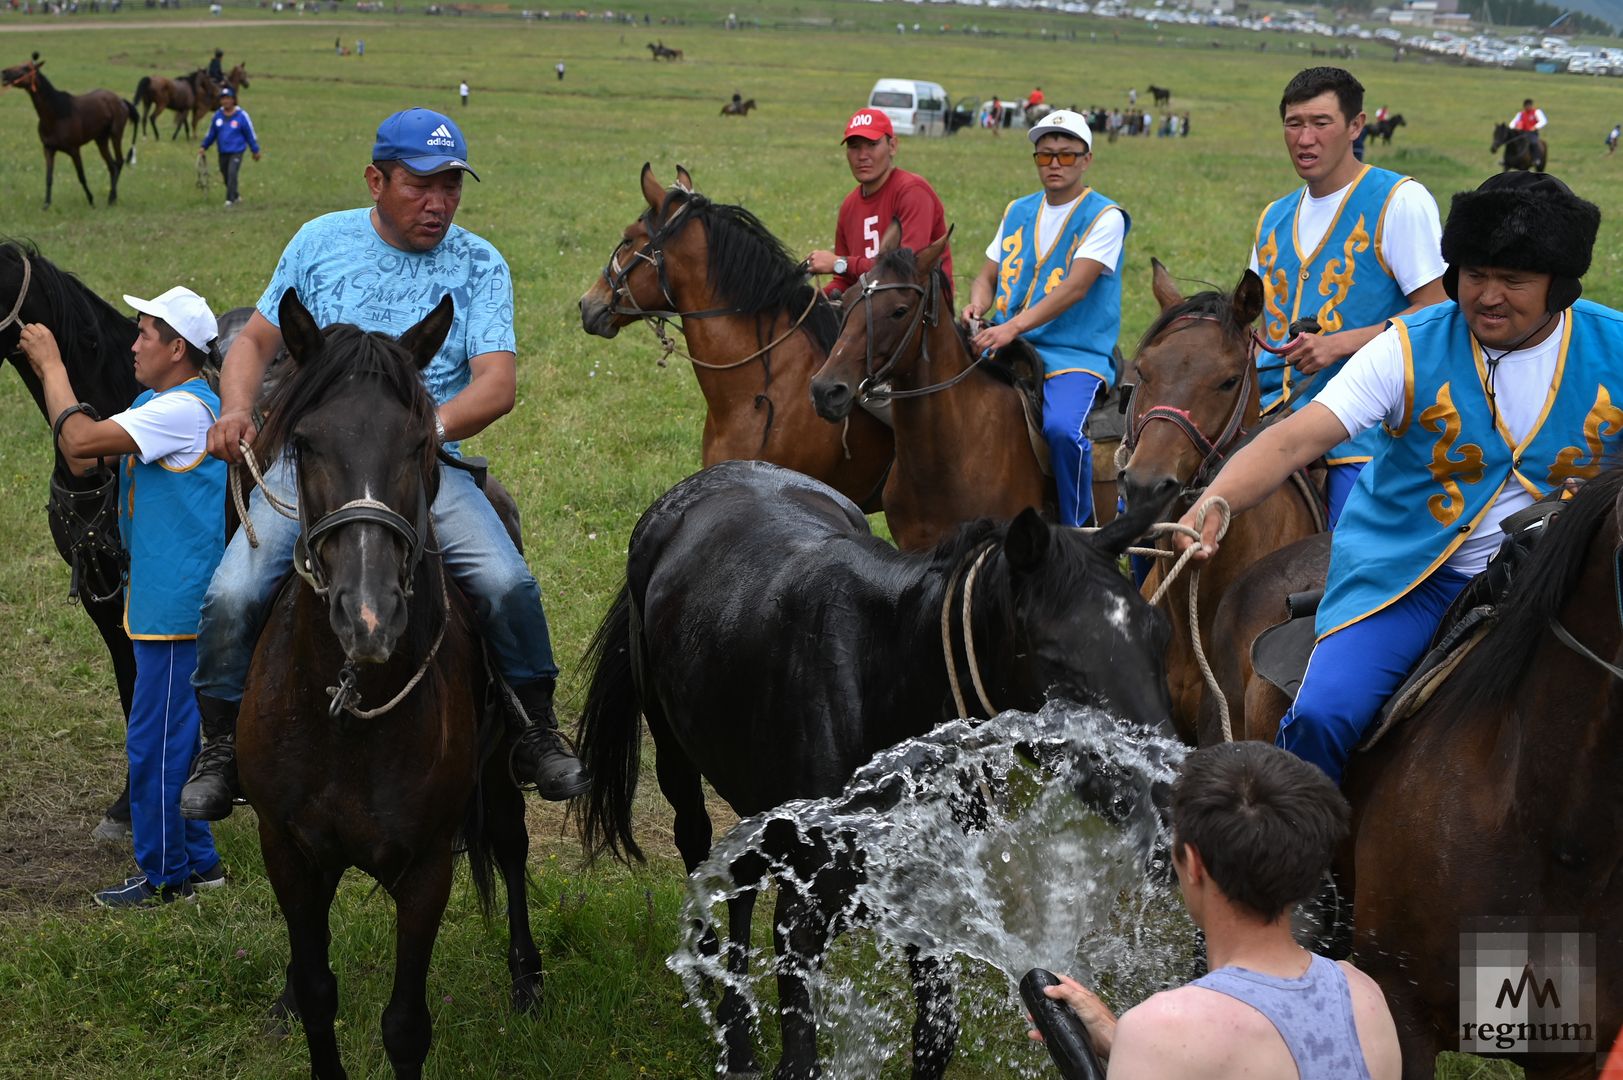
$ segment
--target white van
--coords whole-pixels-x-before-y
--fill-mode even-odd
[[[949,108],[946,91],[938,84],[921,80],[882,78],[875,83],[867,103],[868,107],[882,110],[891,121],[897,135],[941,135],[946,133],[946,115]]]

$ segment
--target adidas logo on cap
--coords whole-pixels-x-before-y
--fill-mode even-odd
[[[454,147],[455,143],[454,137],[446,125],[442,123],[430,134],[426,141],[426,145],[433,146]]]

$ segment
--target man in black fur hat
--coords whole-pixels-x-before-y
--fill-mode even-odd
[[[1579,299],[1600,222],[1600,211],[1551,175],[1511,171],[1455,196],[1441,239],[1447,301],[1392,320],[1315,399],[1235,455],[1207,490],[1238,513],[1260,502],[1291,474],[1346,438],[1383,423],[1389,435],[1359,479],[1335,533],[1325,596],[1317,612],[1318,641],[1294,705],[1282,720],[1277,741],[1340,781],[1348,755],[1364,739],[1380,708],[1423,654],[1450,601],[1500,548],[1502,520],[1570,479],[1591,479],[1623,447],[1623,313]],[[1207,518],[1203,558],[1215,551],[1216,513]]]

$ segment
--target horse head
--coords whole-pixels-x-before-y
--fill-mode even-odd
[[[612,339],[620,328],[641,318],[677,315],[682,311],[671,294],[671,270],[679,268],[679,278],[695,272],[704,278],[707,253],[704,230],[689,230],[685,227],[697,218],[690,212],[701,199],[687,170],[677,165],[677,184],[665,189],[654,177],[650,163],[644,163],[640,178],[641,190],[649,208],[623,231],[600,276],[579,300],[582,328],[588,333]]]
[[[1165,505],[1174,495],[1207,483],[1245,431],[1259,420],[1259,396],[1249,327],[1263,309],[1263,286],[1258,276],[1247,268],[1231,294],[1208,290],[1185,300],[1161,262],[1153,260],[1153,292],[1162,312],[1147,330],[1135,358],[1130,424],[1123,444],[1129,456],[1122,475],[1124,497],[1129,508],[1147,504]]]
[[[285,291],[279,305],[282,336],[295,369],[265,404],[269,419],[256,447],[269,461],[285,451],[297,461],[301,534],[295,557],[296,568],[328,602],[330,626],[352,662],[377,664],[387,661],[406,627],[413,581],[428,540],[428,511],[437,489],[435,409],[418,373],[432,360],[449,333],[455,312],[449,295],[398,340],[344,323],[320,329],[292,288]]]
[[[989,602],[977,614],[976,638],[990,649],[988,694],[997,709],[1037,710],[1051,697],[1097,706],[1136,724],[1171,735],[1171,699],[1162,671],[1171,629],[1165,614],[1147,603],[1118,569],[1118,559],[1161,513],[1161,506],[1136,507],[1093,534],[1052,525],[1030,508],[1011,521],[1003,535],[1001,576],[989,565]]]
[[[1490,153],[1496,152],[1508,142],[1511,136],[1511,130],[1508,124],[1504,122],[1500,122],[1495,126]]]
[[[248,89],[250,84],[244,63],[238,63],[229,73],[226,79],[227,83],[237,89]]]
[[[36,51],[30,61],[7,68],[0,72],[0,86],[18,86],[33,93],[38,87],[39,71],[44,62]]]
[[[832,422],[844,420],[872,384],[912,374],[921,355],[927,355],[926,339],[935,328],[944,324],[956,339],[951,327],[952,312],[945,309],[945,285],[938,267],[952,230],[916,253],[900,246],[900,226],[893,221],[882,239],[877,262],[843,298],[843,325],[826,361],[811,380],[811,391],[818,414]]]

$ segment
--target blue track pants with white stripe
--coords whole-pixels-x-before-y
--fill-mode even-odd
[[[137,669],[126,740],[130,771],[132,830],[136,862],[153,887],[179,886],[195,871],[209,870],[219,862],[207,822],[184,819],[179,811],[179,796],[200,743],[200,718],[190,680],[197,664],[195,640],[134,640],[133,644]]]
[[[1058,504],[1059,524],[1075,527],[1084,523],[1093,515],[1092,482],[1092,445],[1085,432],[1086,420],[1104,386],[1103,381],[1094,375],[1081,372],[1067,372],[1046,378],[1044,384],[1043,425],[1044,435],[1049,446]]]

